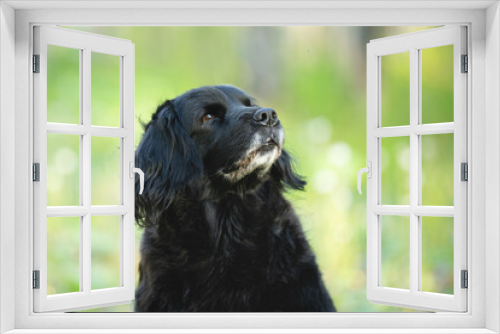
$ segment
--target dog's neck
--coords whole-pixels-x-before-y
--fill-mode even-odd
[[[246,176],[237,182],[232,182],[219,175],[214,177],[206,178],[194,186],[192,194],[201,200],[223,201],[229,198],[230,199],[234,197],[244,198],[254,196],[266,188],[271,181],[269,173],[260,176],[258,173],[253,173]]]
[[[221,244],[226,236],[233,242],[249,242],[272,227],[274,219],[285,207],[289,207],[289,203],[284,198],[279,188],[272,182],[268,181],[250,191],[242,192],[229,191],[209,192],[205,189],[192,189],[183,196],[179,196],[167,209],[166,216],[169,224],[173,224],[182,229],[201,228],[208,226],[207,233],[215,244]],[[196,222],[185,221],[188,212],[196,211],[200,221]],[[177,225],[177,222],[182,222],[182,226]]]

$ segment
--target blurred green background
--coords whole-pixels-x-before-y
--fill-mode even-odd
[[[157,105],[190,89],[204,85],[233,84],[257,98],[259,104],[276,108],[286,132],[285,148],[297,159],[296,167],[308,180],[306,191],[287,194],[299,215],[308,238],[315,252],[327,287],[340,312],[405,312],[414,310],[371,304],[366,298],[366,197],[356,192],[356,172],[366,165],[366,44],[371,40],[431,28],[427,27],[292,27],[72,27],[76,29],[131,40],[135,45],[135,111],[136,115],[135,142],[139,143],[143,131],[138,119],[148,122]],[[78,218],[48,218],[48,294],[79,291],[79,237]],[[422,287],[424,291],[453,293],[453,218],[426,217],[422,221]],[[453,122],[453,96],[452,45],[422,51],[422,123]],[[76,123],[80,121],[78,110],[79,55],[76,50],[50,46],[48,52],[48,122]],[[453,134],[422,136],[422,202],[426,205],[453,205]],[[79,205],[79,146],[77,136],[48,134],[48,205]],[[382,57],[382,126],[409,125],[409,55],[404,53]],[[92,125],[119,126],[119,57],[92,53]],[[119,282],[119,217],[92,217],[92,289],[117,286]],[[409,288],[409,217],[382,216],[382,285]],[[382,204],[409,204],[409,137],[394,137],[381,140]],[[119,204],[119,139],[93,137],[92,142],[92,205]],[[133,312],[133,304],[90,310],[108,312]],[[142,229],[136,228],[136,263],[140,260],[139,246]]]

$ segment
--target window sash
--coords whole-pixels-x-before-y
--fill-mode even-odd
[[[466,139],[467,76],[460,73],[461,54],[467,54],[465,39],[466,33],[465,27],[454,26],[434,29],[370,41],[367,47],[367,160],[372,166],[372,178],[367,180],[367,297],[371,302],[403,307],[435,311],[456,311],[465,312],[467,308],[467,290],[461,288],[460,272],[467,269],[467,182],[460,181],[460,163],[468,161]],[[421,124],[420,50],[445,45],[454,45],[454,123]],[[454,295],[449,295],[420,291],[421,281],[421,253],[422,249],[420,230],[422,216],[454,217],[454,265],[453,270],[454,284]],[[421,135],[454,133],[454,206],[449,207],[420,206],[421,172]],[[385,214],[410,216],[410,290],[405,290],[381,286],[381,217]],[[402,52],[410,52],[410,125],[383,128],[381,124],[381,70],[381,57]],[[380,166],[381,156],[380,147],[382,138],[396,136],[410,137],[410,205],[381,205],[381,175]]]
[[[134,162],[134,108],[133,104],[134,74],[134,45],[129,41],[67,29],[44,26],[35,27],[34,46],[34,53],[40,55],[40,73],[34,74],[34,134],[34,161],[40,162],[40,181],[34,184],[34,270],[40,270],[40,289],[34,289],[34,312],[65,311],[93,308],[105,305],[129,302],[134,298],[135,279],[134,266],[134,227],[135,221],[134,214],[135,180],[129,177],[128,167]],[[80,50],[80,124],[47,123],[47,45],[55,45]],[[75,217],[79,217],[80,225],[80,259],[79,292],[47,295],[47,217]],[[46,139],[48,133],[78,135],[80,144],[80,193],[79,206],[47,207],[47,152]],[[120,268],[120,286],[115,288],[91,290],[91,219],[92,215],[120,215],[120,222]],[[91,125],[91,52],[115,55],[120,57],[120,106],[121,124],[119,128],[96,126]],[[120,176],[120,205],[110,206],[91,206],[91,136],[113,137],[120,138]]]

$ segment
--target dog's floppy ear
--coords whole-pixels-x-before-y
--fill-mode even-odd
[[[151,121],[145,128],[145,132],[135,154],[135,165],[144,171],[145,177],[143,195],[138,195],[138,180],[136,180],[136,218],[141,225],[152,225],[158,222],[162,214],[176,195],[183,191],[187,186],[201,175],[203,170],[202,160],[193,141],[180,122],[179,118],[172,101],[167,101],[159,106]]]
[[[271,177],[280,184],[292,189],[300,190],[304,190],[306,183],[302,176],[295,173],[292,166],[292,158],[287,151],[283,150],[280,156],[273,165],[271,171]]]

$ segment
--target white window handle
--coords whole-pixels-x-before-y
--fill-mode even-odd
[[[361,187],[361,177],[363,173],[367,173],[367,177],[368,179],[371,178],[371,162],[367,162],[367,167],[360,169],[357,174],[357,187],[359,194],[362,194]]]
[[[140,184],[140,190],[139,192],[140,196],[143,192],[144,186],[144,173],[140,168],[136,168],[135,169],[133,161],[129,163],[130,177],[132,179],[134,179],[134,173],[135,173],[139,174]]]

